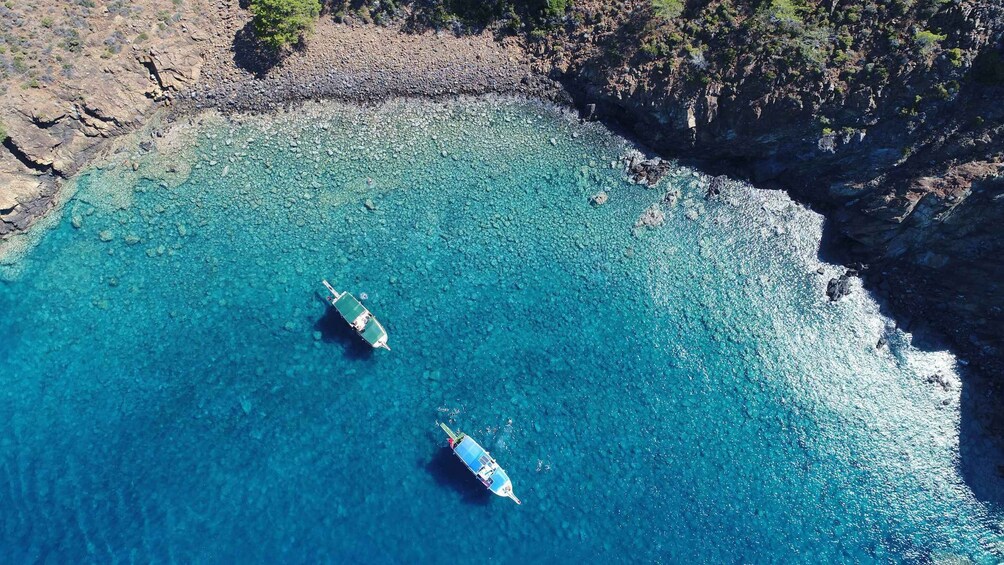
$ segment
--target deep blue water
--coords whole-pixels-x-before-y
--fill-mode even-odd
[[[471,562],[927,562],[959,556],[990,563],[1002,558],[1001,513],[977,500],[959,474],[959,388],[950,354],[915,350],[906,335],[893,330],[891,349],[874,349],[889,324],[861,288],[839,304],[827,304],[822,289],[838,268],[816,258],[822,219],[778,194],[732,183],[721,200],[703,200],[708,178],[683,167],[653,191],[626,183],[619,158],[630,146],[594,124],[581,124],[545,106],[516,101],[470,100],[443,104],[402,102],[366,109],[328,104],[233,123],[216,118],[172,129],[173,144],[147,155],[128,149],[86,174],[54,225],[15,263],[8,257],[0,298],[0,554],[5,562],[293,562],[438,563]],[[477,437],[509,472],[523,506],[487,494],[446,449],[437,419]],[[388,327],[392,352],[369,352],[318,299],[321,278],[359,294]],[[641,213],[670,189],[682,193],[660,229],[632,228]],[[607,188],[611,201],[593,209],[587,197]],[[946,390],[925,378],[938,370],[952,385]]]

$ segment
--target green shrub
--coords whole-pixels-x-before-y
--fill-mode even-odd
[[[852,35],[846,31],[842,31],[838,36],[838,40],[842,47],[846,50],[851,48],[854,40]]]
[[[923,30],[915,33],[914,37],[915,43],[919,48],[920,52],[925,55],[928,55],[934,52],[940,46],[940,42],[944,40],[948,36],[944,35],[938,34],[928,30]]]
[[[8,136],[8,135],[4,125],[1,121],[0,124],[0,143],[5,142]]]
[[[545,15],[555,17],[564,15],[568,8],[571,0],[546,0],[546,4]]]
[[[58,45],[62,48],[67,51],[76,53],[82,50],[82,40],[76,29],[70,29],[66,32],[65,39]]]
[[[804,24],[803,15],[807,10],[806,6],[798,0],[771,0],[766,6],[762,13],[772,22],[778,24],[783,28],[790,30],[795,30],[800,29]]]
[[[320,15],[320,4],[318,0],[251,0],[250,9],[254,16],[253,23],[256,34],[263,43],[273,49],[279,49],[297,42],[303,37],[312,32],[315,19]]]
[[[675,19],[682,15],[685,7],[683,0],[651,0],[654,15],[659,18],[668,21]]]
[[[961,49],[957,48],[952,48],[945,52],[949,61],[954,67],[958,67],[962,65],[962,57],[963,53]]]

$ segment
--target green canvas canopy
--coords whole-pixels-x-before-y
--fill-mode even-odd
[[[362,304],[353,296],[346,292],[332,304],[344,318],[351,323],[361,314],[366,311]]]
[[[360,335],[369,343],[373,345],[386,335],[386,332],[374,318],[370,318]]]

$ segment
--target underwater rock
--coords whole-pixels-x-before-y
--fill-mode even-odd
[[[672,189],[667,191],[663,198],[663,203],[667,204],[670,208],[671,207],[675,206],[678,201],[680,197],[680,193],[678,189]]]
[[[109,242],[114,239],[114,235],[108,230],[101,230],[98,235],[99,239],[103,242]]]
[[[725,187],[728,177],[723,175],[719,175],[712,178],[705,194],[705,199],[709,200],[720,195]]]
[[[947,391],[951,390],[952,386],[952,381],[942,373],[938,372],[927,377],[926,381],[930,384],[938,384],[943,390]]]
[[[645,227],[654,228],[661,226],[665,223],[665,215],[658,203],[652,205],[644,211],[638,219],[635,225],[635,228]]]
[[[600,206],[604,204],[608,201],[608,195],[606,191],[602,191],[597,193],[590,197],[590,203],[594,206]]]
[[[364,202],[364,205],[366,209],[372,211],[377,209],[377,205],[370,199],[366,199]]]

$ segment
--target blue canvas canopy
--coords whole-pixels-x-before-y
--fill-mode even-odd
[[[490,460],[488,453],[473,439],[467,436],[456,445],[455,452],[473,472],[477,473],[481,468],[485,464]]]
[[[490,491],[499,496],[510,498],[518,504],[522,504],[513,492],[511,481],[505,471],[494,461],[490,455],[477,441],[462,433],[454,433],[447,425],[440,423],[440,427],[446,432],[450,439],[450,444],[454,452]]]

